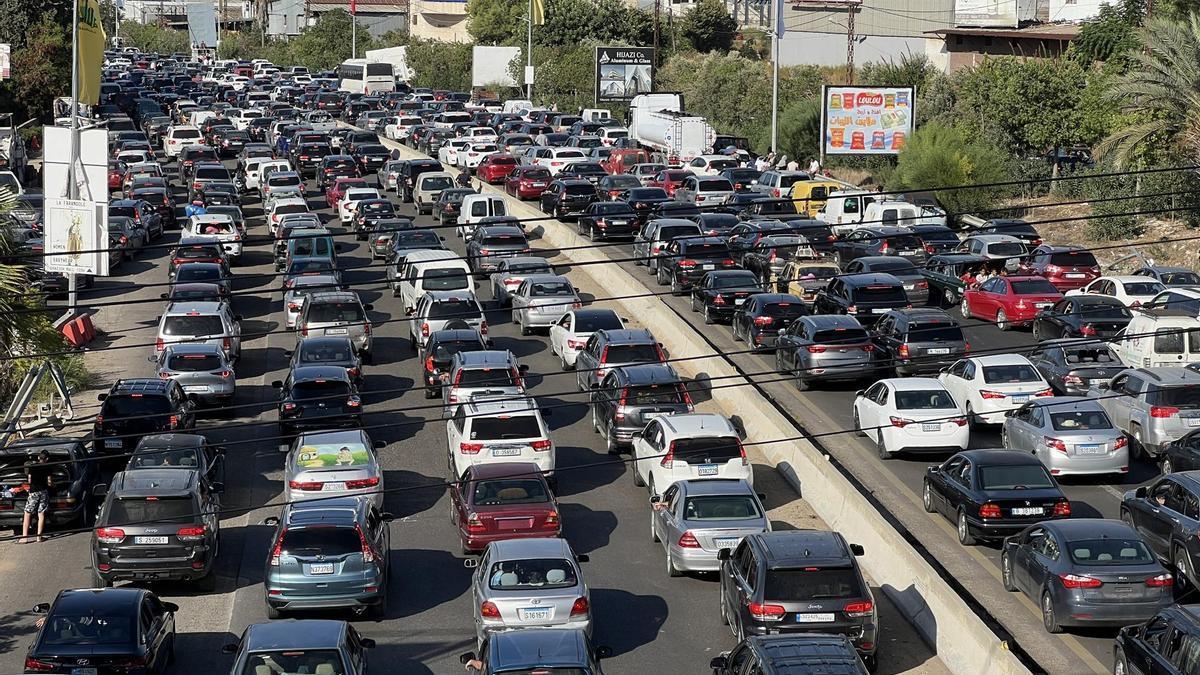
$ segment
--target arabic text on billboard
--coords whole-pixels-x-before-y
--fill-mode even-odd
[[[897,154],[903,147],[913,130],[914,90],[910,87],[885,88],[875,87],[826,86],[824,90],[823,121],[823,153],[828,154]]]
[[[650,48],[628,47],[596,47],[596,102],[628,100],[639,94],[651,92],[653,81],[654,50]]]

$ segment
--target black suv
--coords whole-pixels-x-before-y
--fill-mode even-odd
[[[838,276],[831,280],[826,288],[819,291],[814,301],[814,314],[839,314],[855,316],[865,325],[872,324],[882,315],[891,310],[912,307],[901,281],[893,275],[885,273],[864,273],[860,274]]]
[[[882,367],[893,369],[897,377],[916,374],[933,373],[961,358],[967,353],[969,346],[961,327],[952,317],[943,310],[932,308],[895,309],[882,316],[876,323],[872,332],[872,339],[875,346],[875,357]]]
[[[657,273],[657,281],[659,285],[670,285],[672,295],[683,295],[709,271],[717,270],[740,269],[732,258],[726,240],[716,237],[682,237],[671,240],[660,252]]]
[[[684,383],[671,366],[659,363],[648,363],[623,366],[610,370],[602,380],[600,387],[590,392],[594,428],[605,437],[608,454],[617,454],[630,445],[635,433],[643,429],[654,417],[693,412],[693,407]]]
[[[99,455],[123,454],[132,450],[142,435],[194,428],[195,422],[195,404],[188,399],[181,386],[174,379],[119,379],[106,394],[97,395],[102,404],[95,421],[93,435],[93,453]]]
[[[559,219],[583,214],[591,203],[598,200],[598,194],[595,185],[586,180],[561,178],[551,182],[539,198],[541,210]]]
[[[1163,609],[1146,623],[1122,628],[1115,639],[1114,650],[1114,672],[1127,673],[1153,673],[1157,675],[1185,675],[1195,672],[1195,647],[1200,647],[1200,605],[1177,605]]]
[[[293,436],[298,430],[353,426],[361,426],[362,402],[352,377],[341,366],[305,365],[292,367],[286,380],[272,382],[272,386],[280,391],[278,415],[280,433],[285,436]]]
[[[107,496],[98,514],[92,540],[93,576],[95,587],[109,587],[117,580],[128,579],[144,581],[155,580],[200,581],[201,590],[214,591],[216,579],[214,572],[218,551],[220,516],[220,501],[218,495],[224,485],[203,480],[198,471],[168,468],[118,472],[109,486],[97,486],[96,492]]]
[[[714,675],[740,675],[744,673],[758,673],[765,675],[800,672],[819,672],[825,675],[864,675],[868,672],[849,638],[843,635],[826,635],[820,634],[798,635],[780,634],[776,635],[748,637],[732,650],[713,658],[710,664]]]
[[[433,331],[421,347],[419,357],[423,367],[422,378],[425,390],[425,398],[430,399],[441,397],[442,384],[447,381],[454,356],[459,353],[489,350],[485,337],[476,329],[453,328]]]
[[[739,637],[785,633],[820,633],[848,635],[868,668],[874,668],[877,643],[878,616],[872,593],[859,568],[856,558],[864,553],[861,545],[849,544],[837,531],[795,530],[757,534],[745,537],[734,550],[722,549],[720,553],[721,619],[731,624]]]
[[[442,171],[443,167],[437,160],[430,159],[426,160],[411,160],[401,166],[397,181],[397,191],[400,195],[402,202],[410,204],[413,200],[413,193],[418,177],[422,174],[428,172]]]
[[[51,471],[52,483],[47,515],[48,523],[57,525],[77,522],[86,526],[91,513],[91,494],[100,472],[95,462],[91,461],[83,438],[46,438],[24,439],[12,442],[0,449],[0,527],[20,528],[28,491],[15,489],[27,483],[27,464],[35,460],[40,451],[48,452],[52,463]]]

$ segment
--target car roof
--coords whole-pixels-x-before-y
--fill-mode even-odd
[[[305,650],[337,648],[341,645],[348,623],[339,620],[307,619],[303,620],[289,619],[252,624],[247,628],[242,647],[243,651],[275,651],[287,649],[301,649]]]
[[[972,463],[991,466],[1002,465],[1036,465],[1041,466],[1041,462],[1033,455],[1022,452],[1017,452],[1007,449],[976,449],[963,451],[957,454],[972,461]]]
[[[1003,365],[1029,365],[1028,359],[1022,355],[1008,354],[995,354],[991,355],[973,356],[966,357],[982,366]]]
[[[679,481],[675,484],[681,492],[689,496],[728,495],[743,495],[754,494],[753,488],[745,479],[709,478],[707,479],[692,479]]]
[[[747,637],[747,644],[763,653],[772,673],[820,673],[824,675],[857,675],[862,672],[860,659],[846,636],[814,633],[792,633],[755,636]]]
[[[945,391],[945,387],[937,378],[927,377],[899,377],[882,380],[893,389],[897,391],[921,391],[933,389]]]
[[[197,447],[202,446],[208,441],[203,435],[187,433],[167,433],[142,436],[137,445],[137,449],[146,448],[164,448]]]
[[[580,667],[589,665],[589,649],[586,635],[581,630],[573,629],[539,628],[540,629],[498,632],[490,636],[489,649],[491,664],[506,671],[516,669],[544,667],[549,668]]]
[[[325,498],[318,500],[304,500],[291,502],[287,505],[286,524],[290,526],[316,526],[340,523],[345,524],[352,524],[370,498],[366,496],[343,496],[331,498]]]
[[[191,314],[215,314],[220,312],[226,307],[225,303],[217,301],[187,300],[181,300],[179,301],[171,302],[164,311],[164,315]],[[185,265],[201,265],[205,264],[212,265],[216,265],[216,263],[185,263]]]
[[[768,568],[775,568],[817,563],[826,563],[849,562],[853,560],[853,555],[836,532],[808,529],[793,530],[765,533],[755,536],[765,552],[764,560]]]
[[[296,349],[297,351],[302,348],[318,348],[324,346],[344,346],[351,341],[349,336],[327,336],[315,336],[303,337],[297,342]]]
[[[659,363],[640,363],[618,367],[613,370],[629,384],[636,386],[659,384],[681,383],[682,380],[670,365]]]
[[[223,349],[220,345],[205,343],[173,343],[164,345],[164,351],[173,354],[204,354],[208,355],[215,354],[223,354]]]
[[[1055,412],[1090,411],[1102,411],[1103,409],[1098,400],[1082,396],[1054,396],[1050,397],[1036,398],[1031,401],[1034,405],[1039,406],[1048,407],[1053,406]]]
[[[1147,374],[1156,380],[1156,385],[1165,386],[1195,385],[1200,382],[1200,372],[1181,367],[1147,367],[1135,369],[1139,372]]]
[[[1104,538],[1137,538],[1138,536],[1131,526],[1117,519],[1094,518],[1072,518],[1056,521],[1047,521],[1041,524],[1051,530],[1057,532],[1069,540],[1085,537],[1089,539]]]
[[[984,243],[1022,243],[1020,239],[1011,235],[993,234],[972,234],[968,238],[980,241]]]
[[[652,333],[647,329],[627,329],[607,329],[599,331],[596,334],[606,342],[613,344],[641,344],[649,342],[654,343],[656,341]]]
[[[112,491],[125,495],[161,495],[169,493],[180,494],[190,493],[192,487],[198,483],[199,475],[197,471],[188,469],[182,470],[177,468],[167,469],[155,469],[151,468],[120,472],[112,479]]]
[[[536,538],[534,539],[515,539],[496,541],[490,544],[489,560],[493,562],[559,556],[574,559],[574,555],[567,541],[561,538]]]
[[[34,437],[15,440],[0,448],[0,455],[14,455],[18,454],[27,455],[44,450],[53,455],[68,455],[72,449],[83,449],[86,453],[86,448],[80,447],[85,443],[85,439],[81,438],[53,437]]]
[[[346,372],[345,368],[341,366],[323,365],[297,365],[293,367],[291,374],[293,383],[300,381],[326,380],[349,381],[349,377]]]
[[[54,604],[54,610],[72,614],[87,614],[96,609],[102,608],[109,610],[120,607],[130,608],[135,606],[147,591],[140,588],[127,587],[123,588],[98,588],[61,590]]]
[[[844,284],[855,286],[879,285],[898,286],[903,284],[897,277],[889,273],[881,272],[867,272],[863,273],[842,275],[841,278]]]
[[[732,433],[736,435],[737,431],[728,418],[722,415],[713,413],[685,413],[666,416],[659,418],[663,425],[677,436],[722,436]]]
[[[855,328],[862,328],[861,324],[856,318],[845,315],[810,315],[801,317],[799,321],[804,321],[818,329]]]
[[[484,480],[509,477],[524,477],[541,476],[541,471],[534,462],[496,462],[498,463],[475,464],[469,468],[470,480]]]
[[[352,291],[322,291],[313,293],[308,296],[309,302],[359,302],[359,297],[357,293]]]

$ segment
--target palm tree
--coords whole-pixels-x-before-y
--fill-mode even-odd
[[[1130,54],[1131,64],[1127,72],[1118,77],[1107,94],[1107,100],[1132,119],[1131,123],[1114,132],[1097,147],[1097,155],[1110,155],[1118,167],[1127,166],[1135,159],[1144,142],[1167,143],[1191,156],[1200,155],[1200,16],[1191,13],[1185,20],[1155,18],[1140,30],[1144,51]]]

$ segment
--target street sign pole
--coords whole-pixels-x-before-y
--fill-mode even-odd
[[[72,39],[72,58],[71,109],[70,113],[71,125],[71,137],[70,163],[67,170],[67,192],[66,197],[70,199],[79,199],[79,191],[76,171],[76,167],[80,160],[80,143],[78,111],[79,77],[79,15],[78,0],[73,0]],[[78,304],[77,275],[73,272],[68,274],[68,312],[74,313]]]

